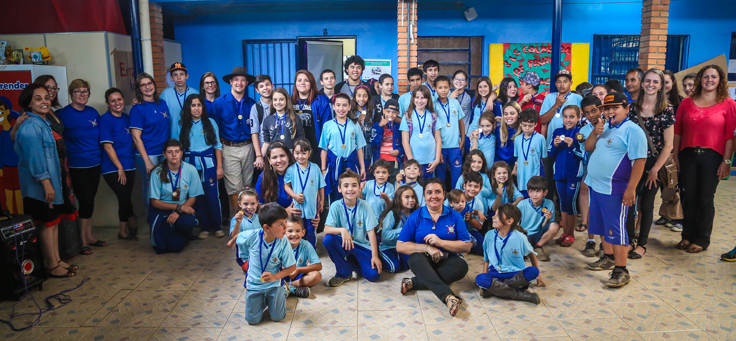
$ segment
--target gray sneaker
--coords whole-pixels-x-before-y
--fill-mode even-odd
[[[683,227],[681,223],[676,223],[672,225],[671,230],[671,231],[676,232],[681,232],[683,231]]]
[[[586,244],[585,248],[582,252],[583,255],[587,257],[595,257],[596,255],[596,243],[593,241],[587,241]]]
[[[342,285],[346,282],[347,282],[352,279],[350,278],[346,278],[332,277],[334,278],[330,279],[328,283],[330,287],[338,287]]]
[[[537,259],[540,261],[550,261],[550,259],[549,255],[546,254],[543,248],[534,248],[533,252],[537,253]]]
[[[308,298],[310,295],[310,289],[307,287],[302,287],[290,286],[290,294],[299,298]]]
[[[616,288],[621,287],[629,283],[631,279],[630,274],[626,271],[619,268],[614,268],[612,272],[609,280],[605,282],[605,285],[609,287]]]
[[[597,262],[587,264],[587,269],[595,271],[612,270],[615,266],[615,262],[614,260],[604,256],[605,257],[601,257]]]

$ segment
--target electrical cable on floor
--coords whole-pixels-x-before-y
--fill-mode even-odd
[[[11,312],[10,319],[6,320],[0,319],[1,322],[9,326],[12,330],[17,332],[26,330],[36,325],[40,322],[41,318],[44,313],[58,309],[70,303],[72,300],[66,293],[70,292],[79,288],[91,278],[88,277],[84,278],[78,285],[73,288],[63,290],[56,294],[46,297],[44,300],[46,307],[40,307],[34,296],[28,290],[25,274],[23,272],[22,263],[20,260],[20,255],[24,254],[26,242],[25,241],[23,235],[16,235],[16,245],[20,245],[17,242],[19,237],[22,245],[22,250],[19,255],[18,246],[15,251],[17,263],[21,266],[20,271],[26,293],[30,295],[34,305],[38,308],[38,312],[26,313],[15,313],[15,307],[19,302],[13,305]],[[12,319],[22,316],[26,316],[28,315],[36,315],[35,320],[27,326],[19,328],[15,327],[12,322]],[[50,302],[55,299],[61,305],[55,306]]]

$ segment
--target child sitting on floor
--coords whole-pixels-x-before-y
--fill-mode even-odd
[[[311,243],[303,238],[307,230],[303,227],[303,220],[291,214],[287,220],[286,227],[286,237],[291,245],[296,262],[296,269],[284,279],[288,286],[290,294],[301,298],[306,298],[310,296],[310,288],[319,283],[322,278],[321,274],[322,264],[314,248]]]

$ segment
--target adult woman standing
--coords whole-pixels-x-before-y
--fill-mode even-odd
[[[25,212],[31,215],[39,228],[42,248],[49,275],[53,277],[72,277],[76,275],[77,266],[70,266],[60,260],[58,244],[58,224],[61,219],[75,220],[77,214],[74,206],[66,170],[63,141],[60,134],[53,131],[47,119],[51,106],[50,94],[42,84],[31,84],[22,91],[19,97],[19,104],[26,112],[26,123],[17,127],[15,151],[19,157],[19,176]]]
[[[665,77],[664,89],[665,89],[667,97],[670,103],[673,107],[676,114],[680,104],[684,98],[679,94],[679,88],[675,76],[673,72],[669,70],[664,70],[663,73]]]
[[[313,148],[317,147],[324,123],[331,119],[331,113],[329,100],[326,97],[318,95],[315,78],[308,70],[299,70],[296,74],[291,99],[294,109],[302,121],[302,125],[307,139]],[[320,153],[315,152],[310,156],[310,161],[320,165]]]
[[[153,77],[146,73],[141,73],[136,79],[135,91],[137,103],[131,108],[130,117],[130,130],[137,151],[135,158],[136,167],[141,176],[143,201],[148,202],[150,195],[150,174],[154,167],[165,160],[162,154],[164,144],[170,136],[170,120],[167,103],[159,98],[156,85]]]
[[[293,208],[293,202],[291,197],[285,192],[284,181],[284,177],[288,168],[296,162],[289,148],[282,141],[276,141],[270,144],[265,154],[265,160],[264,171],[259,177],[255,188],[256,192],[260,194],[260,203],[276,202],[287,210],[290,215],[293,214],[301,217],[301,209]]]
[[[672,151],[674,136],[675,112],[672,106],[668,102],[665,87],[665,76],[661,70],[653,68],[645,72],[636,102],[631,105],[628,115],[628,119],[642,127],[649,141],[644,173],[649,175],[642,177],[636,189],[638,204],[629,208],[628,217],[626,225],[629,241],[637,240],[637,244],[629,243],[633,247],[628,254],[628,259],[640,259],[646,252],[646,247],[652,223],[655,198],[661,184],[658,178],[659,171],[667,161]],[[640,215],[640,228],[638,240],[636,238],[636,213],[638,208]]]
[[[41,75],[34,80],[33,84],[41,85],[47,89],[51,105],[48,115],[47,116],[51,118],[46,120],[52,123],[52,128],[55,126],[60,128],[60,131],[63,132],[63,125],[55,114],[54,111],[62,108],[58,99],[58,92],[59,90],[58,85],[55,79],[52,75]],[[23,112],[17,120],[10,134],[11,138],[15,141],[15,136],[20,125],[27,117]]]
[[[461,215],[452,209],[443,205],[445,197],[442,180],[435,178],[431,178],[425,183],[424,190],[425,206],[413,212],[406,221],[397,242],[397,251],[409,256],[408,264],[416,277],[403,279],[401,285],[401,293],[405,294],[411,290],[430,290],[443,302],[447,305],[449,312],[453,317],[456,313],[462,300],[449,288],[450,284],[465,277],[468,271],[468,266],[464,259],[458,256],[459,253],[468,253],[473,245]]]
[[[203,91],[199,94],[200,100],[202,100],[207,110],[210,111],[212,108],[213,103],[216,98],[220,97],[220,93],[219,82],[216,77],[214,73],[210,72],[205,72],[202,76],[200,80],[200,88]]]
[[[100,116],[97,110],[87,105],[91,91],[89,83],[82,79],[74,79],[67,88],[73,102],[56,113],[66,127],[63,135],[67,148],[67,158],[69,165],[69,172],[72,183],[72,187],[79,203],[79,214],[82,243],[82,254],[88,255],[93,253],[89,246],[106,247],[107,243],[94,237],[92,230],[92,217],[94,210],[95,198],[100,180],[101,171],[100,167],[101,159],[99,120]]]
[[[731,159],[733,152],[732,140],[736,122],[736,102],[728,97],[727,80],[724,72],[718,65],[707,65],[698,72],[695,83],[695,88],[691,96],[683,100],[677,112],[675,127],[674,148],[676,152],[673,157],[680,171],[680,185],[682,192],[683,212],[684,216],[683,223],[682,239],[675,248],[692,253],[698,253],[708,248],[713,225],[714,213],[714,197],[719,181],[729,175]]]

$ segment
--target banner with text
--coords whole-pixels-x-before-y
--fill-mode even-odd
[[[541,92],[549,92],[550,81],[552,75],[550,75],[551,59],[551,43],[503,43],[503,55],[504,77],[513,77],[518,83],[518,79],[522,77],[528,72],[534,72],[541,78],[540,89]],[[572,58],[571,47],[572,43],[563,43],[561,50],[561,69],[571,70],[571,62]]]

